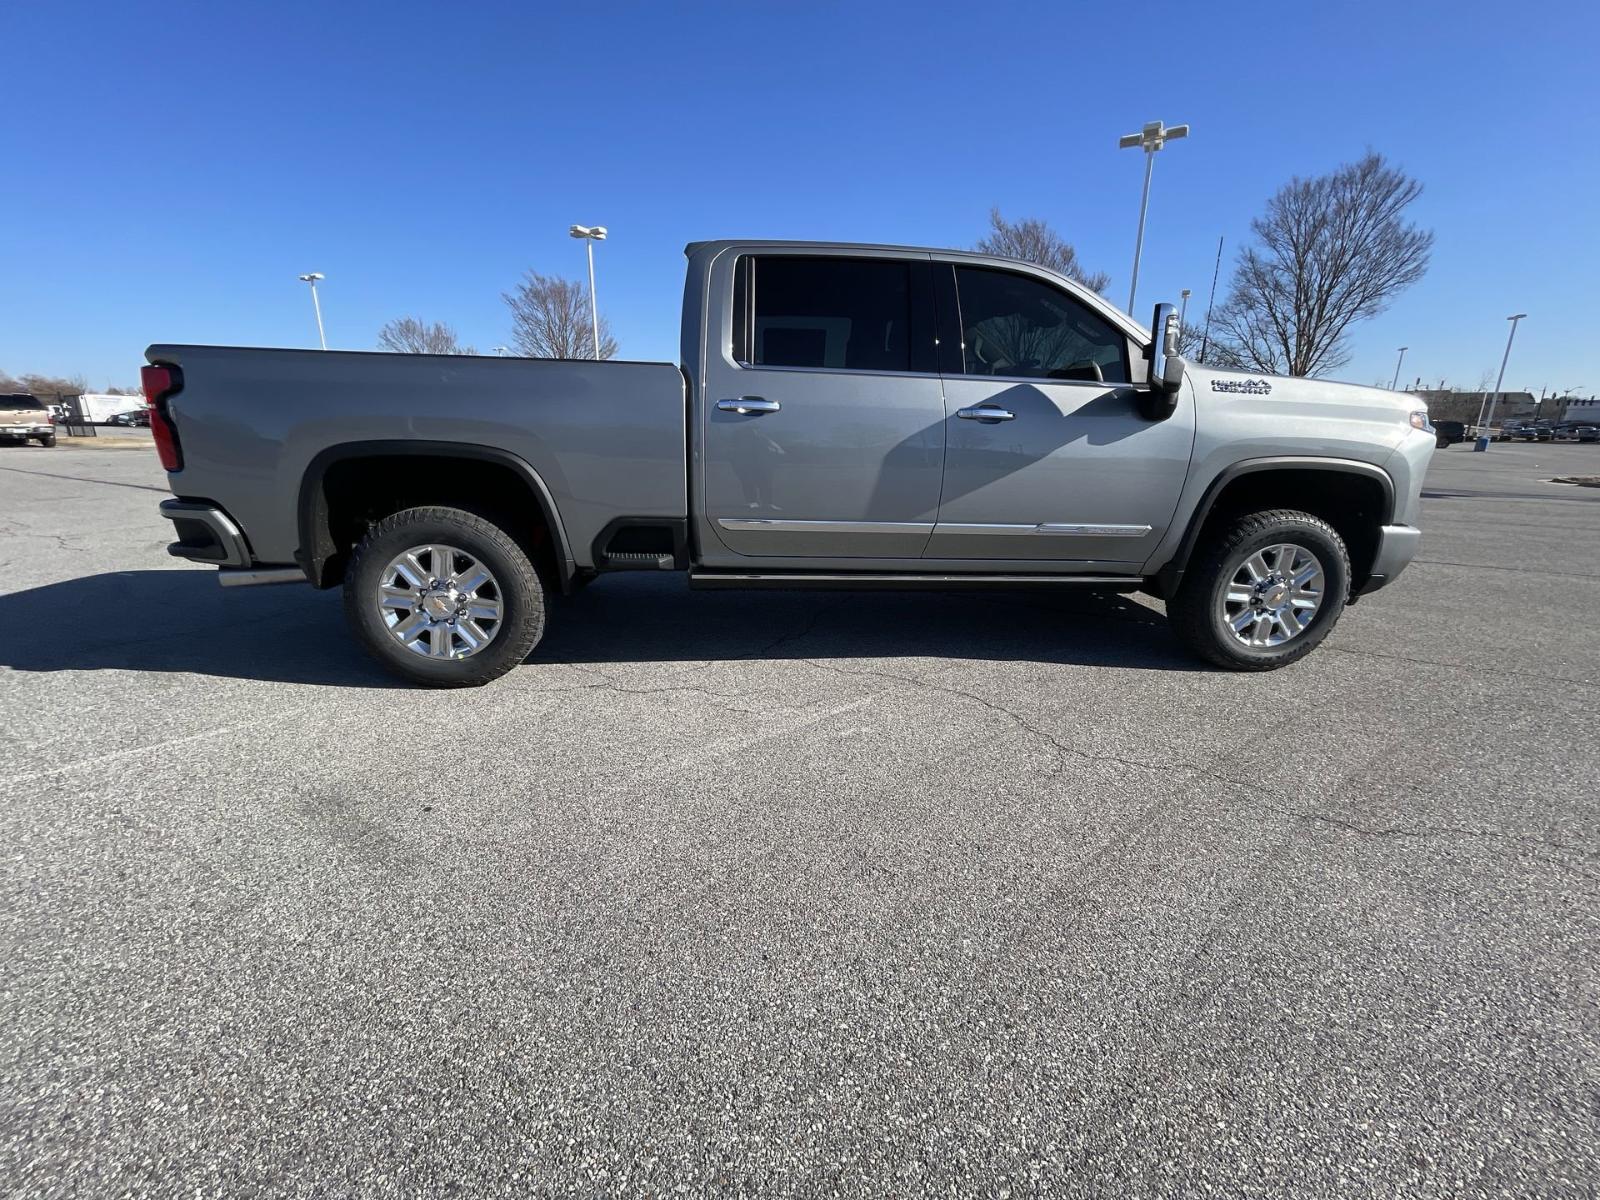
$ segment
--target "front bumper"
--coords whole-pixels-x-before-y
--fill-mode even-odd
[[[1370,574],[1356,594],[1365,595],[1380,589],[1396,578],[1414,558],[1421,535],[1420,529],[1404,525],[1386,525],[1381,527],[1378,545]]]

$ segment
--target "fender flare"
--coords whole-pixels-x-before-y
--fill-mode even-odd
[[[297,526],[300,543],[294,558],[317,588],[329,586],[324,579],[326,563],[334,549],[328,539],[328,515],[323,483],[327,471],[336,464],[360,458],[403,456],[452,458],[491,463],[509,468],[528,485],[553,536],[562,593],[570,593],[577,569],[570,543],[553,496],[539,473],[524,459],[504,449],[472,443],[420,440],[363,440],[334,444],[315,454],[302,473],[297,500]]]
[[[1381,523],[1387,524],[1392,520],[1395,503],[1394,481],[1381,467],[1365,461],[1311,456],[1274,456],[1242,460],[1223,468],[1208,485],[1190,518],[1183,535],[1168,561],[1154,571],[1161,595],[1170,596],[1175,592],[1204,526],[1222,491],[1233,481],[1245,475],[1276,470],[1318,470],[1362,476],[1378,483],[1384,495]]]

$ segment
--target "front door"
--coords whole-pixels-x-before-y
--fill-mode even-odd
[[[1038,276],[985,267],[938,264],[941,306],[956,309],[961,353],[945,358],[946,465],[937,524],[924,555],[928,558],[1102,563],[1117,570],[1148,559],[1172,519],[1188,467],[1194,435],[1192,403],[1183,403],[1171,419],[1156,422],[1141,416],[1129,375],[1129,337],[1091,306]]]
[[[944,407],[935,358],[929,261],[888,255],[811,255],[789,252],[740,255],[725,286],[713,290],[731,295],[734,314],[728,343],[708,348],[702,414],[704,511],[710,531],[727,553],[744,558],[919,558],[934,528],[943,468]],[[708,563],[722,556],[710,545],[702,547]]]

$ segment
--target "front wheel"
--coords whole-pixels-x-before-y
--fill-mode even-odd
[[[480,686],[518,666],[541,638],[545,622],[544,589],[527,553],[507,532],[481,515],[455,508],[427,507],[404,510],[376,523],[355,550],[344,581],[345,610],[353,630],[369,652],[392,671],[416,683],[439,687]]]
[[[1196,556],[1169,604],[1169,621],[1180,640],[1195,654],[1219,667],[1247,671],[1275,670],[1305,656],[1330,633],[1345,608],[1350,586],[1349,556],[1340,535],[1321,518],[1291,509],[1243,514],[1217,527],[1196,550]]]

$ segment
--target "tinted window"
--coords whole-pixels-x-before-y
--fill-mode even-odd
[[[964,374],[1128,383],[1125,336],[1104,319],[1066,293],[1033,278],[1004,271],[958,266],[956,272],[962,330]]]
[[[16,411],[21,410],[36,410],[44,408],[43,404],[31,394],[7,394],[0,397],[0,409]]]
[[[910,332],[911,292],[909,264],[893,260],[759,257],[752,261],[754,301],[751,360],[757,365],[895,371],[911,370]]]

